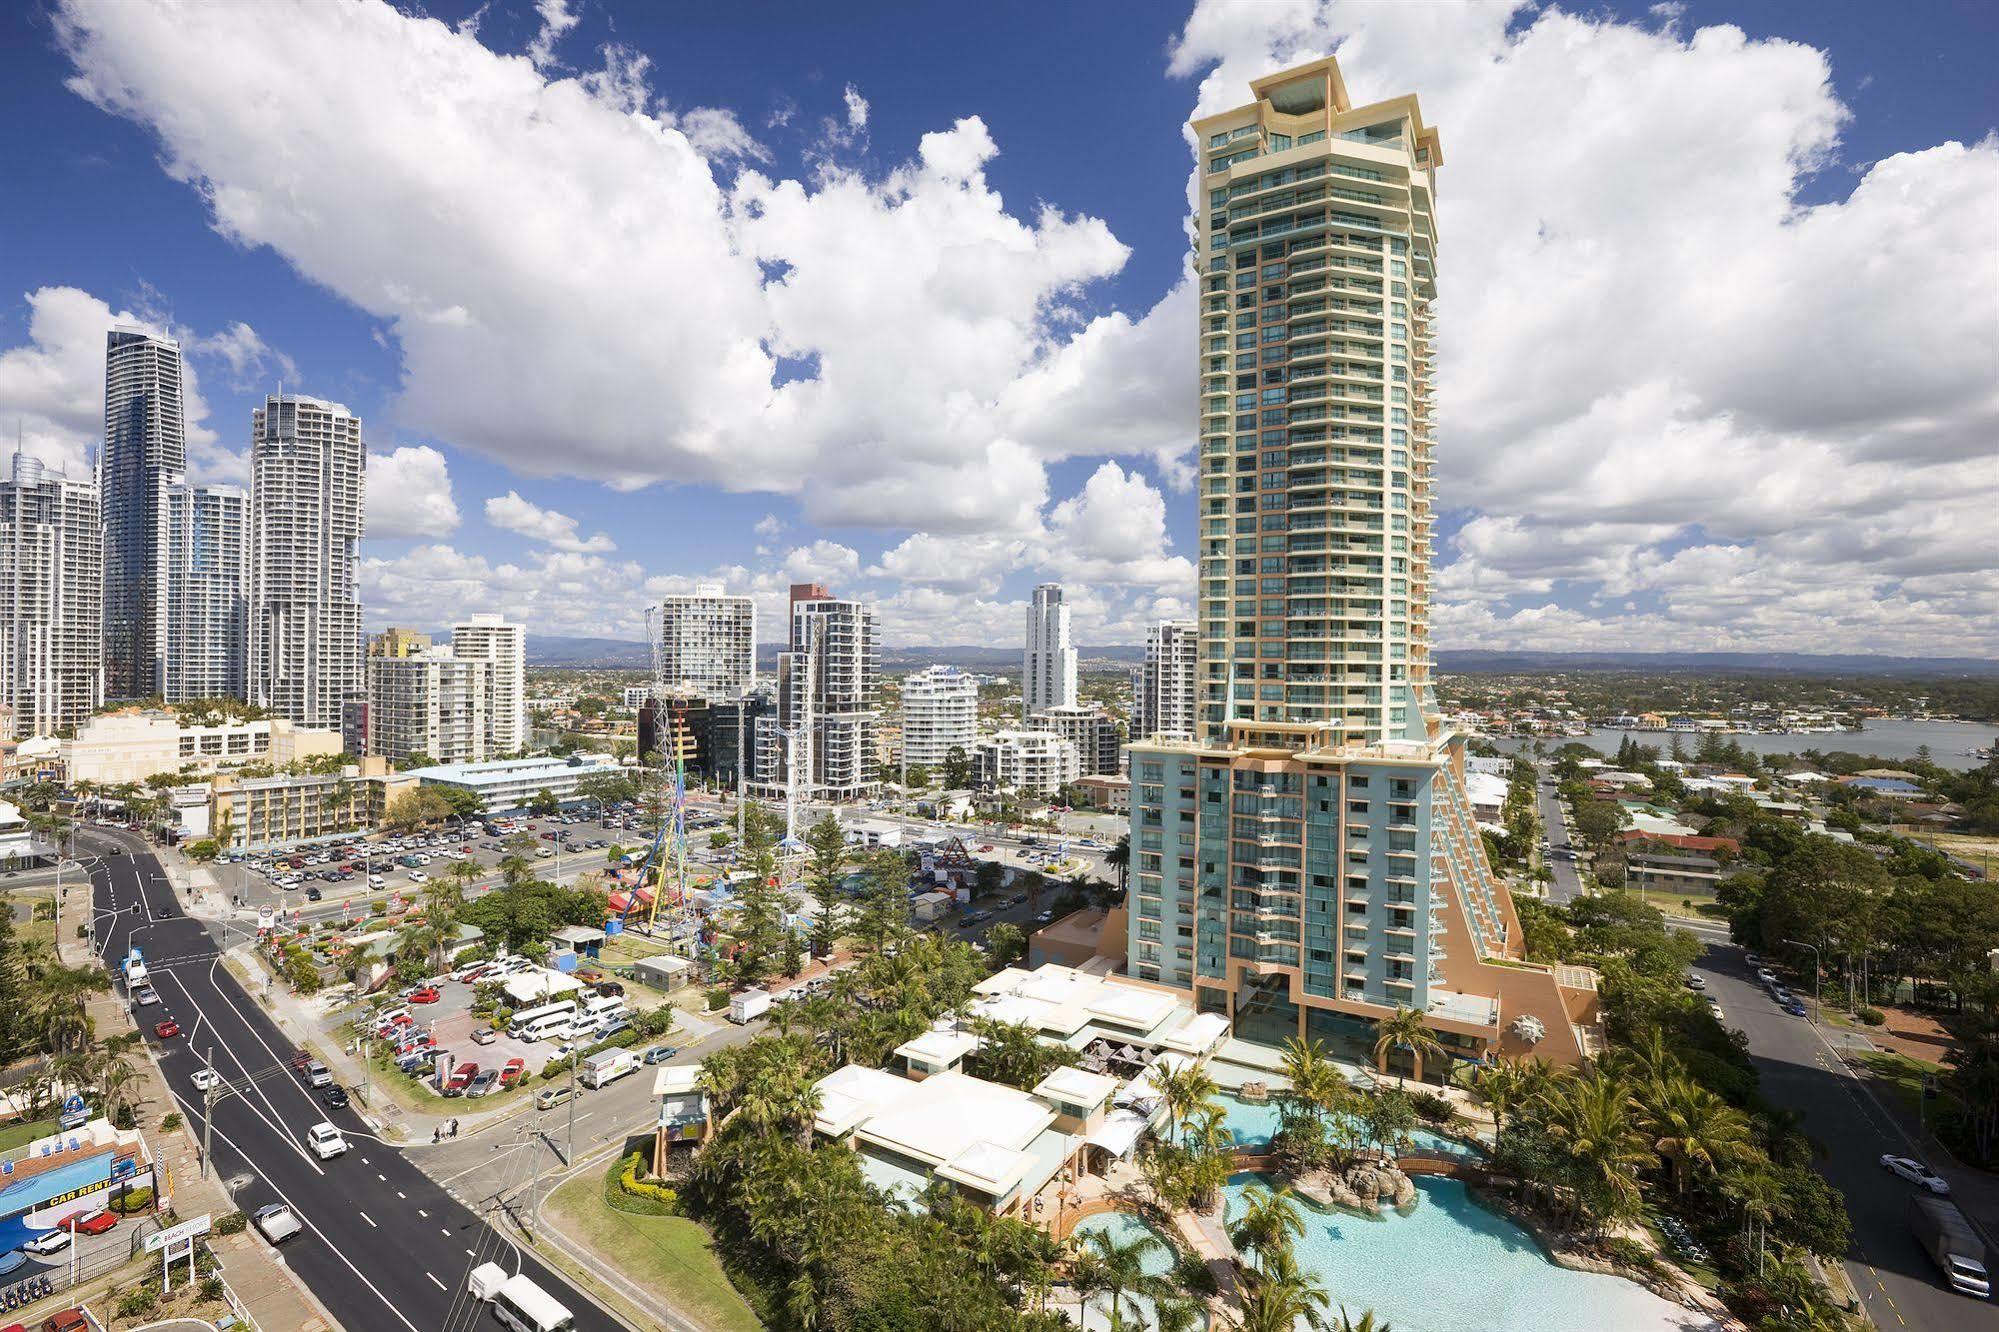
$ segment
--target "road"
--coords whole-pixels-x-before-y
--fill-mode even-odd
[[[1755,980],[1741,949],[1727,941],[1725,930],[1695,929],[1708,946],[1696,966],[1722,1007],[1724,1024],[1744,1032],[1766,1097],[1805,1116],[1804,1130],[1824,1151],[1815,1166],[1844,1193],[1853,1223],[1853,1247],[1845,1266],[1876,1325],[1892,1331],[1961,1332],[1975,1328],[1999,1328],[1999,1310],[1943,1288],[1938,1271],[1910,1233],[1905,1212],[1912,1187],[1879,1167],[1882,1153],[1923,1156],[1897,1121],[1872,1099],[1868,1088],[1842,1064],[1827,1030],[1783,1012]],[[1928,1161],[1948,1178],[1954,1173],[1947,1163]],[[1999,1218],[1980,1216],[1989,1231]]]
[[[1551,851],[1564,851],[1564,856],[1550,856],[1548,863],[1553,875],[1549,888],[1548,902],[1557,906],[1566,906],[1584,891],[1575,858],[1576,851],[1563,820],[1558,794],[1552,780],[1543,778],[1537,785],[1537,804],[1546,837]]]
[[[139,1011],[149,1041],[154,1022],[172,1017],[185,1035],[156,1043],[169,1086],[198,1135],[203,1129],[203,1099],[191,1077],[210,1058],[230,1088],[214,1105],[213,1162],[245,1212],[279,1200],[290,1204],[307,1230],[284,1245],[283,1258],[344,1327],[410,1332],[462,1332],[478,1323],[486,1310],[464,1291],[469,1270],[484,1260],[525,1271],[573,1312],[577,1329],[611,1332],[623,1325],[461,1204],[394,1149],[371,1137],[353,1110],[328,1111],[290,1069],[295,1048],[222,964],[216,945],[199,922],[183,915],[154,856],[137,839],[115,838],[125,854],[105,856],[92,872],[98,941],[106,957],[119,959],[133,942],[143,950],[160,1003]],[[306,1128],[324,1119],[336,1123],[354,1146],[346,1155],[321,1163],[302,1145]]]

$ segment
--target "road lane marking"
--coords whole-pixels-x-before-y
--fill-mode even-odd
[[[449,1289],[432,1274],[427,1271],[425,1273],[426,1278],[441,1291]]]
[[[376,1223],[364,1212],[357,1209],[357,1215],[372,1228],[378,1228]]]
[[[422,1209],[418,1209],[417,1214],[421,1219],[428,1219],[428,1212]]]

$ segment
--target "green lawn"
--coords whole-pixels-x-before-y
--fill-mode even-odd
[[[1887,1086],[1908,1113],[1918,1115],[1921,1084],[1925,1073],[1939,1079],[1946,1071],[1943,1066],[1918,1060],[1902,1054],[1885,1051],[1873,1051],[1861,1055],[1861,1060],[1881,1083]],[[1931,1110],[1937,1109],[1937,1103],[1932,1101]]]
[[[56,1132],[59,1122],[54,1116],[41,1120],[26,1122],[12,1122],[0,1127],[0,1153],[10,1152],[36,1139]]]
[[[601,1171],[585,1171],[556,1190],[548,1202],[549,1211],[562,1222],[565,1232],[640,1285],[656,1289],[701,1326],[716,1332],[760,1332],[763,1327],[730,1283],[712,1249],[708,1232],[696,1222],[680,1217],[635,1215],[611,1209],[604,1200],[604,1179]]]

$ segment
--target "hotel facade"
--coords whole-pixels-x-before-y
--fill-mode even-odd
[[[1273,1044],[1293,1035],[1322,1039],[1342,1055],[1367,1055],[1376,1023],[1402,1007],[1421,1012],[1455,1059],[1529,1053],[1566,1064],[1587,1054],[1597,1011],[1593,972],[1528,964],[1508,891],[1487,863],[1464,789],[1464,737],[1448,730],[1431,694],[1428,622],[1433,506],[1431,303],[1437,294],[1435,192],[1442,147],[1412,95],[1354,108],[1330,58],[1255,81],[1250,103],[1193,123],[1201,153],[1198,214],[1200,493],[1195,737],[1142,739],[1130,747],[1132,878],[1126,947],[1132,975],[1192,990],[1196,1009],[1227,1015],[1239,1035]],[[1451,1060],[1428,1059],[1425,1076],[1447,1073]]]

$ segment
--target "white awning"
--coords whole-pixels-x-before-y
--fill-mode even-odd
[[[1149,1124],[1150,1116],[1130,1109],[1121,1108],[1110,1113],[1100,1127],[1088,1135],[1086,1141],[1092,1146],[1100,1148],[1119,1158],[1127,1157]]]

